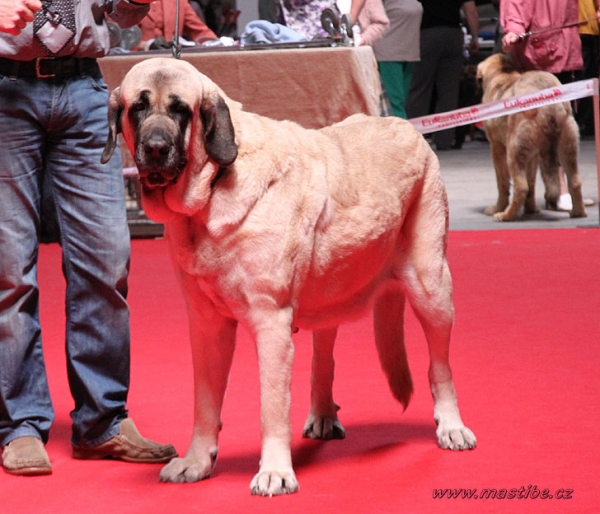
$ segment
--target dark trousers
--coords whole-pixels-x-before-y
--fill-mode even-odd
[[[438,113],[450,111],[458,108],[459,94],[459,86],[464,60],[464,37],[461,28],[441,27],[421,29],[420,39],[421,51],[421,61],[416,63],[406,106],[407,115],[409,119],[429,114],[435,90],[434,112]],[[453,143],[455,130],[449,129],[434,133],[434,141],[439,149],[449,149]]]
[[[582,54],[584,65],[583,69],[577,73],[577,80],[582,80],[599,77],[599,46],[600,38],[594,35],[582,34],[580,36],[582,44]],[[575,116],[582,136],[590,136],[594,135],[593,97],[588,97],[577,100]]]

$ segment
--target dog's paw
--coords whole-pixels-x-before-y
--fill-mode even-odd
[[[451,427],[446,427],[439,425],[436,432],[439,446],[443,449],[458,450],[466,450],[475,448],[476,444],[476,438],[472,431],[464,425]]]
[[[526,203],[524,207],[524,212],[527,214],[536,214],[540,212],[540,208],[539,207],[536,203],[532,203],[530,204]]]
[[[346,435],[345,430],[343,426],[337,417],[318,416],[310,414],[304,426],[302,433],[304,438],[308,438],[325,440],[338,439],[344,439]]]
[[[507,214],[505,210],[504,212],[497,212],[497,213],[493,215],[493,220],[499,222],[513,221],[516,217],[512,215],[508,214]]]
[[[176,458],[171,460],[161,471],[159,477],[160,482],[185,483],[190,483],[199,481],[210,477],[214,465],[213,461],[209,464],[204,464],[188,457],[184,458]]]
[[[491,216],[497,213],[498,211],[496,205],[492,205],[494,206],[487,207],[484,211],[485,215]]]
[[[585,209],[586,208],[579,209],[575,209],[575,208],[569,212],[571,218],[578,218],[587,217],[587,213]]]
[[[266,471],[260,471],[253,479],[250,485],[252,495],[271,496],[296,493],[300,489],[294,472],[291,470],[286,472]]]

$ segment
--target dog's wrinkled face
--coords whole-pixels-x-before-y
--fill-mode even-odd
[[[176,183],[191,161],[198,170],[208,158],[220,166],[230,166],[237,157],[237,146],[229,108],[221,95],[209,81],[187,62],[156,58],[143,61],[132,68],[125,77],[120,87],[112,91],[109,101],[109,134],[101,162],[107,162],[116,147],[118,133],[122,132],[139,172],[141,184],[146,189],[165,188]]]
[[[157,94],[150,90],[144,89],[138,93],[133,101],[127,108],[125,115],[133,133],[135,150],[133,157],[137,166],[142,184],[148,188],[163,187],[176,182],[178,177],[187,164],[186,151],[186,136],[190,128],[193,107],[177,94],[170,94],[162,98],[152,98]]]

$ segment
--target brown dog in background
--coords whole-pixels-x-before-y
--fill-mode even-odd
[[[587,217],[583,202],[578,165],[579,143],[579,131],[569,102],[563,102],[484,121],[485,132],[490,143],[498,188],[498,199],[496,205],[487,208],[485,212],[497,221],[510,221],[516,219],[521,208],[527,213],[539,212],[535,199],[535,183],[538,164],[545,187],[546,208],[556,210],[560,194],[559,167],[564,169],[573,206],[570,217]],[[509,55],[494,54],[478,64],[477,76],[483,90],[483,102],[489,102],[532,93],[544,89],[562,85],[552,73],[538,71],[521,72],[519,66]],[[513,186],[513,197],[509,205],[511,179]]]
[[[437,158],[421,135],[406,120],[356,115],[322,130],[307,130],[292,122],[276,121],[248,112],[190,64],[179,59],[147,59],[133,67],[110,97],[109,118],[111,130],[103,158],[107,160],[114,150],[120,128],[139,169],[144,209],[150,218],[165,223],[165,232],[188,308],[195,380],[195,412],[193,436],[186,457],[172,460],[159,474],[164,482],[193,482],[209,477],[216,462],[223,400],[234,350],[238,322],[247,325],[255,340],[260,370],[262,447],[259,473],[251,481],[252,494],[274,495],[294,492],[299,488],[291,462],[290,386],[294,348],[291,334],[296,327],[313,330],[314,348],[311,405],[303,435],[323,440],[345,436],[332,395],[334,363],[333,350],[338,324],[371,308],[374,314],[375,338],[380,360],[394,396],[406,408],[413,390],[404,342],[403,313],[407,298],[424,328],[430,355],[429,377],[439,446],[455,450],[472,449],[477,441],[460,417],[448,356],[453,315],[452,286],[447,260],[448,204]]]

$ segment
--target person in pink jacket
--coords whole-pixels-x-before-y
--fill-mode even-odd
[[[511,54],[524,70],[540,70],[553,73],[563,84],[574,81],[577,71],[583,69],[582,49],[578,23],[579,17],[578,0],[500,0],[500,23],[503,28],[502,48],[504,52]],[[562,167],[559,171],[561,194],[557,203],[557,210],[570,211],[572,207],[572,200],[567,190]],[[594,200],[586,198],[583,203],[588,206],[595,204]],[[596,15],[600,20],[600,9]]]
[[[504,35],[502,40],[503,50],[511,54],[520,65],[526,70],[544,70],[558,75],[566,72],[570,73],[582,68],[583,64],[579,34],[577,25],[567,28],[561,28],[566,25],[578,23],[578,0],[501,0],[500,5],[500,22],[504,30]],[[528,32],[532,32],[531,36],[522,36]],[[554,28],[557,30],[545,30],[549,28]]]

